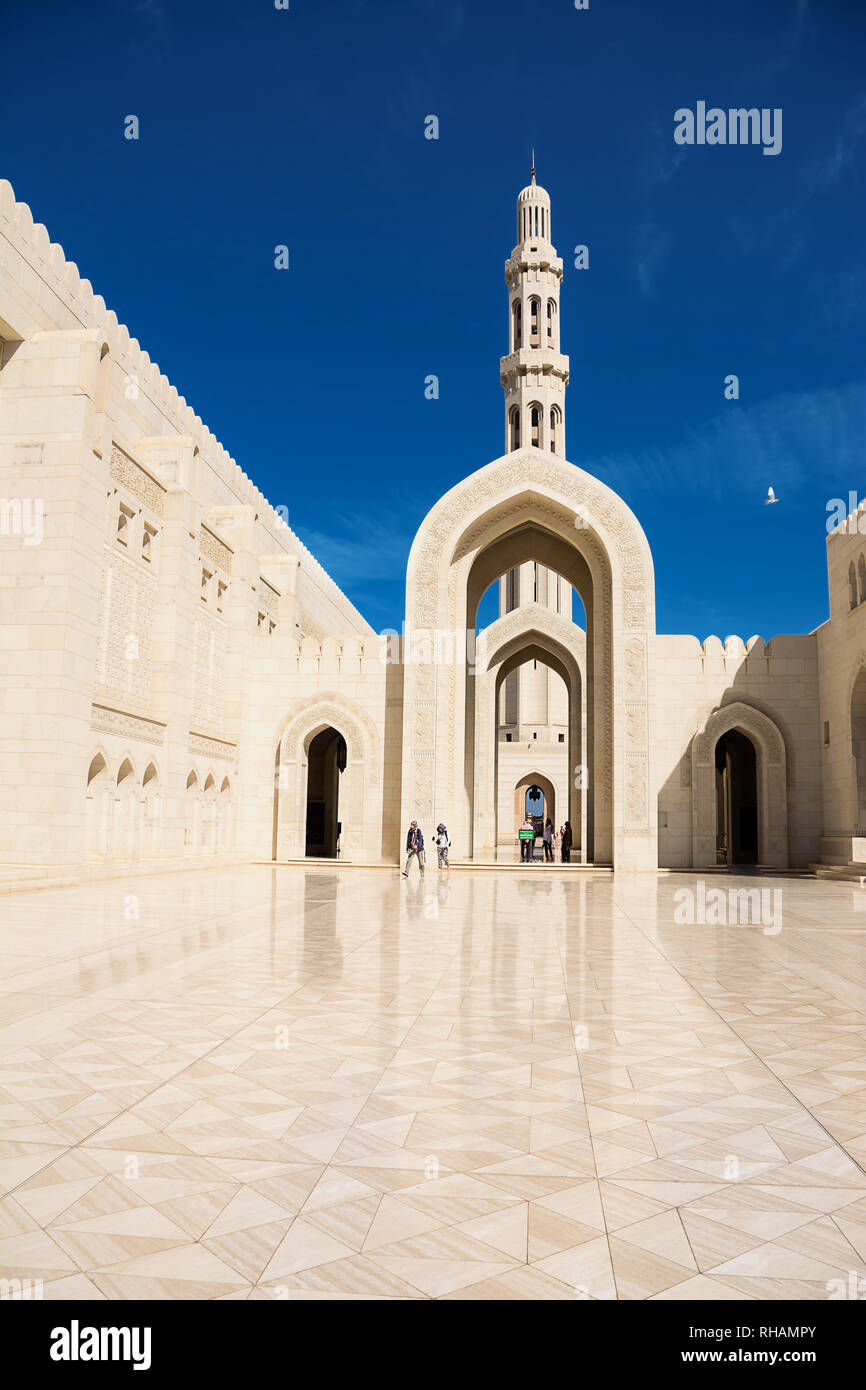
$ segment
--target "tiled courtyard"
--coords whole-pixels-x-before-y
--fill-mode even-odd
[[[454,870],[447,881],[430,868],[424,883],[382,870],[244,867],[124,879],[0,897],[3,1017],[0,1039],[0,1273],[43,1281],[45,1298],[825,1299],[866,1276],[866,890],[812,879],[706,879],[709,886],[781,889],[782,927],[676,925],[673,894],[697,883],[693,874],[640,877]]]

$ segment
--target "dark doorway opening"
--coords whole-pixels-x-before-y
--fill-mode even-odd
[[[750,739],[738,730],[730,730],[718,740],[715,754],[717,809],[716,858],[719,865],[758,864],[758,852],[757,758],[755,748]]]
[[[346,744],[342,734],[328,726],[315,735],[310,744],[308,752],[308,762],[305,854],[310,857],[337,857],[339,845],[339,779],[346,766]]]

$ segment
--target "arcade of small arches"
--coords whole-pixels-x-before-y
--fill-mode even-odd
[[[516,297],[512,300],[511,315],[510,352],[516,352],[524,347],[537,348],[546,345],[557,352],[559,348],[558,323],[558,306],[554,297],[548,297],[544,309],[542,298],[533,294],[527,301],[527,311],[528,329],[524,344],[524,315],[522,298]]]
[[[227,775],[220,776],[209,769],[202,777],[191,767],[181,794],[169,800],[155,760],[147,759],[140,777],[133,756],[125,753],[113,762],[102,748],[92,755],[87,771],[85,795],[86,852],[89,862],[132,861],[165,857],[174,853],[188,857],[224,854],[233,848],[233,806],[231,780]]]
[[[522,440],[536,448],[556,454],[561,453],[562,410],[557,404],[546,408],[540,402],[534,401],[524,406],[514,405],[510,407],[508,415],[508,441],[509,453],[520,449]]]

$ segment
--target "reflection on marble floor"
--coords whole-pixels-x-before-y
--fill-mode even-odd
[[[8,1278],[42,1279],[45,1298],[827,1299],[866,1282],[866,894],[849,884],[773,879],[783,895],[783,927],[676,925],[673,896],[696,877],[553,877],[468,871],[406,882],[396,872],[246,867],[156,876],[8,896],[0,901],[0,1116],[0,1272]]]

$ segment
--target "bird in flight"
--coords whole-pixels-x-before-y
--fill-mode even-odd
[[[773,487],[769,486],[767,496],[764,500],[764,505],[770,505],[778,502],[779,500],[776,496]]]

